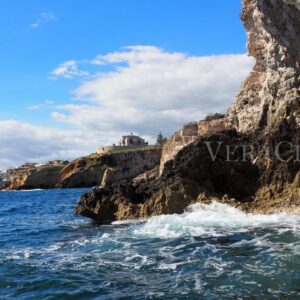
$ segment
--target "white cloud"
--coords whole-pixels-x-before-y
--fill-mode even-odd
[[[39,27],[45,23],[54,22],[58,20],[58,19],[53,13],[49,12],[42,12],[40,16],[34,23],[30,24],[30,27],[34,28],[38,28]]]
[[[35,104],[37,105],[32,105],[27,108],[27,109],[32,110],[40,110],[42,108],[42,104]]]
[[[27,109],[32,110],[51,109],[49,108],[53,107],[54,102],[51,100],[45,100],[44,102],[39,104],[31,105],[28,107],[27,108]]]
[[[68,130],[34,125],[14,120],[7,120],[5,121],[0,121],[0,168],[6,168],[12,166],[18,165],[26,161],[37,162],[45,162],[49,160],[58,158],[65,159],[70,159],[78,157],[94,151],[98,143],[95,137],[87,132],[85,132],[78,130]]]
[[[90,75],[88,74],[90,73],[86,71],[82,71],[78,69],[78,65],[76,61],[74,60],[70,60],[61,64],[55,69],[50,73],[50,79],[57,79],[61,77],[67,79],[71,79],[75,77],[82,77]]]
[[[253,60],[245,55],[227,55],[200,57],[187,55],[183,53],[168,52],[153,46],[136,46],[124,48],[120,51],[98,56],[91,62],[102,68],[108,66],[110,71],[100,73],[93,79],[83,82],[74,92],[75,98],[89,103],[89,105],[76,104],[61,106],[59,110],[52,113],[54,119],[89,131],[106,130],[109,135],[111,131],[117,132],[122,131],[135,131],[154,137],[160,130],[168,134],[181,127],[184,122],[201,119],[210,112],[224,112],[233,100],[242,80],[246,77],[253,65]]]

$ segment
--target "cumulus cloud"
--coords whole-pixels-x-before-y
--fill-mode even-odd
[[[253,65],[253,60],[245,55],[227,55],[198,57],[175,52],[168,52],[153,46],[135,46],[123,48],[119,51],[96,57],[91,63],[99,66],[100,69],[108,66],[110,71],[98,73],[95,78],[85,81],[75,90],[74,95],[77,100],[85,100],[85,104],[62,105],[59,110],[52,113],[54,119],[89,131],[106,130],[109,135],[112,131],[117,132],[124,131],[128,132],[133,131],[145,134],[154,138],[158,131],[162,131],[168,135],[188,121],[199,120],[209,113],[218,112],[224,112],[233,100],[236,93],[242,81],[246,77]]]
[[[40,16],[34,23],[30,24],[30,27],[35,28],[37,28],[41,26],[45,23],[54,22],[58,20],[58,18],[51,12],[42,12]]]
[[[94,135],[78,130],[68,130],[34,125],[14,120],[8,120],[4,121],[0,121],[0,168],[6,168],[24,163],[25,161],[38,162],[45,162],[49,160],[58,158],[65,159],[71,159],[93,152],[97,144],[97,140]]]
[[[50,79],[57,79],[61,77],[67,79],[71,79],[75,77],[82,77],[90,75],[88,74],[90,73],[86,71],[82,71],[78,69],[78,63],[74,60],[70,60],[61,64],[55,69],[50,73]]]

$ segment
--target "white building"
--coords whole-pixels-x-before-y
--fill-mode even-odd
[[[130,135],[122,136],[122,138],[120,142],[120,146],[135,147],[140,147],[147,146],[148,144],[144,139],[138,136],[132,134]]]
[[[131,132],[131,135],[122,136],[121,141],[120,139],[119,145],[106,146],[102,146],[98,148],[97,147],[96,153],[99,154],[103,154],[108,153],[114,151],[119,151],[137,148],[140,148],[148,146],[148,142],[147,142],[142,138],[136,135],[133,135]]]

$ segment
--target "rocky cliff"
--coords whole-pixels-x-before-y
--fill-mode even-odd
[[[181,213],[187,205],[199,201],[210,201],[214,199],[231,204],[247,211],[269,213],[281,211],[300,212],[300,57],[300,20],[299,1],[285,0],[243,0],[242,19],[247,30],[249,54],[256,59],[256,64],[248,78],[242,85],[235,102],[229,109],[225,116],[210,117],[199,123],[191,124],[175,134],[164,147],[159,171],[155,172],[150,176],[145,175],[128,182],[100,188],[83,196],[75,209],[74,213],[94,219],[101,223],[109,223],[117,219],[141,218],[164,213]]]
[[[33,189],[45,189],[54,188],[57,183],[60,171],[65,167],[68,162],[61,161],[54,163],[50,162],[46,164],[40,166],[36,165],[28,166],[23,166],[10,170],[9,184],[6,188],[10,190]]]
[[[228,119],[237,130],[243,132],[252,132],[257,129],[268,131],[274,127],[278,127],[280,119],[289,117],[293,119],[299,129],[300,123],[299,114],[300,80],[299,76],[300,60],[300,11],[293,5],[288,5],[285,3],[299,3],[299,1],[285,0],[248,0],[244,2],[242,14],[242,19],[247,30],[249,54],[257,60],[253,70],[243,85],[234,104],[230,109],[227,115]]]
[[[9,185],[3,187],[10,190],[31,189],[36,189],[40,188],[44,189],[53,188],[74,188],[100,186],[104,187],[125,179],[131,179],[139,174],[151,169],[158,165],[161,157],[161,147],[149,146],[148,147],[137,149],[132,149],[125,151],[117,151],[105,154],[92,154],[88,156],[77,159],[71,162],[58,161],[49,163],[41,166],[34,164],[27,164],[17,168],[10,170]]]
[[[198,137],[218,132],[224,131],[228,126],[224,115],[220,114],[208,115],[204,120],[199,122],[195,122],[186,124],[182,129],[176,132],[172,136],[165,144],[162,151],[162,155],[160,163],[159,173],[160,175],[163,173],[166,162],[173,160],[177,153],[181,150],[196,140]]]
[[[117,151],[105,154],[95,154],[75,160],[68,165],[60,172],[57,184],[56,186],[61,188],[80,187],[87,187],[100,186],[104,187],[124,179],[129,179],[134,177],[141,173],[153,168],[160,163],[161,149],[158,147],[149,146],[144,148],[124,151]]]
[[[262,209],[267,211],[288,210],[298,210],[300,194],[299,152],[300,138],[300,19],[299,0],[244,0],[244,5],[242,13],[242,19],[247,30],[249,54],[257,60],[252,72],[242,86],[235,102],[226,115],[229,125],[239,131],[252,136],[253,143],[258,144],[257,160],[262,163],[267,161],[267,168],[261,168],[260,187],[257,191],[251,208],[258,211]]]

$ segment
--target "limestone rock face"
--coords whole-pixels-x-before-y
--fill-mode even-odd
[[[34,167],[26,169],[22,168],[18,168],[11,171],[9,181],[9,185],[7,188],[11,190],[32,189],[40,189],[38,188],[45,189],[54,188],[57,182],[59,175],[60,171],[66,166],[63,162],[58,164],[48,164],[41,166]]]
[[[147,148],[127,151],[123,151],[101,155],[94,154],[74,160],[70,163],[63,162],[54,164],[48,164],[40,166],[34,166],[27,168],[17,168],[10,171],[9,186],[4,187],[10,190],[31,189],[70,188],[88,187],[99,186],[106,186],[115,183],[124,179],[131,179],[143,172],[150,170],[158,165],[161,157],[161,149],[158,147]]]
[[[247,30],[249,55],[254,57],[256,61],[255,67],[247,79],[242,86],[240,91],[234,104],[230,109],[227,115],[230,124],[239,131],[244,132],[250,132],[256,130],[269,130],[277,126],[279,120],[286,117],[293,118],[300,128],[300,17],[300,12],[295,6],[299,6],[299,0],[243,0],[244,5],[242,13],[242,19]],[[295,4],[290,5],[286,3]]]
[[[101,183],[101,187],[106,187],[124,179],[130,179],[135,177],[142,173],[152,169],[158,165],[160,160],[161,154],[161,149],[156,149],[154,150],[130,152],[121,154],[115,162],[116,168],[107,168],[102,179]]]
[[[197,139],[197,137],[203,136],[208,134],[215,133],[223,131],[227,128],[227,124],[224,118],[224,115],[217,114],[209,116],[204,120],[197,123],[196,122],[187,124],[179,131],[175,132],[175,134],[167,141],[163,147],[162,156],[161,156],[159,173],[161,176],[164,170],[165,163],[173,159],[179,151],[193,142]]]
[[[160,160],[161,152],[161,148],[155,148],[151,149],[139,149],[127,151],[122,151],[114,153],[110,153],[101,155],[94,154],[89,156],[78,159],[72,162],[60,172],[59,178],[56,186],[61,188],[80,187],[107,186],[108,184],[112,184],[123,179],[129,179],[134,177],[141,173],[151,169],[158,165]]]
[[[162,156],[161,156],[159,173],[162,174],[163,170],[164,170],[164,166],[167,161],[172,160],[179,151],[191,143],[195,140],[198,134],[198,124],[196,123],[192,123],[184,126],[182,130],[175,132],[175,134],[167,141],[163,147]]]
[[[90,187],[95,186],[100,184],[104,171],[102,162],[99,156],[90,155],[90,156],[80,158],[73,161],[60,171],[56,185],[57,188],[71,188]]]

